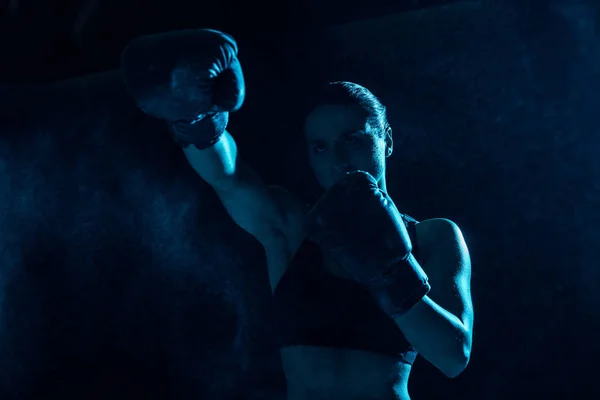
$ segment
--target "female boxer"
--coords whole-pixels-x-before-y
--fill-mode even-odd
[[[470,293],[470,262],[467,248],[459,228],[449,220],[436,218],[420,222],[400,213],[387,193],[385,172],[387,159],[393,152],[392,131],[387,121],[384,107],[368,89],[354,83],[336,82],[328,85],[306,119],[304,128],[311,169],[323,190],[323,196],[309,209],[294,195],[281,188],[267,186],[254,171],[239,158],[235,141],[225,129],[229,114],[242,106],[245,88],[234,39],[224,34],[208,30],[193,30],[141,38],[131,43],[123,54],[123,61],[126,83],[141,109],[156,117],[164,119],[194,170],[212,186],[234,221],[258,240],[265,249],[270,282],[279,316],[282,361],[287,382],[288,400],[350,399],[409,399],[407,384],[412,365],[418,353],[449,377],[455,377],[467,367],[471,351],[473,311]],[[192,47],[196,51],[178,51]]]

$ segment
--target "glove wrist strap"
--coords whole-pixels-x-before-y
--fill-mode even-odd
[[[228,113],[216,113],[215,112],[200,114],[194,121],[174,121],[168,123],[168,127],[176,143],[184,149],[192,145],[201,150],[212,147],[221,137],[225,131],[228,120]]]
[[[398,263],[410,265],[396,265],[391,273],[387,275],[383,282],[369,286],[369,291],[384,312],[392,317],[404,314],[415,306],[424,296],[428,294],[431,288],[426,275],[412,254]],[[407,276],[406,271],[414,271],[413,276]],[[411,280],[411,284],[406,284]]]

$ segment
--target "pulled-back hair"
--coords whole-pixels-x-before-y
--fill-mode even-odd
[[[369,125],[373,128],[377,130],[380,136],[384,136],[389,126],[386,114],[386,109],[378,98],[368,89],[356,83],[344,81],[337,81],[328,83],[322,87],[317,103],[321,105],[328,104],[355,105],[361,107],[367,115]]]

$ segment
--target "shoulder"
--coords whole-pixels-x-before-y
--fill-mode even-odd
[[[419,247],[427,258],[441,254],[456,257],[468,258],[468,252],[467,246],[461,230],[456,223],[448,219],[442,218],[432,218],[420,222],[416,224],[417,239],[419,243]]]
[[[302,204],[298,196],[295,195],[285,188],[281,186],[277,185],[268,185],[268,189],[270,192],[276,199],[285,203],[294,203],[294,205],[298,205]]]
[[[417,222],[417,231],[421,233],[429,236],[434,235],[439,235],[450,237],[460,233],[460,229],[457,224],[452,221],[448,219],[442,218],[433,218]]]
[[[301,201],[299,197],[295,195],[288,190],[278,185],[271,185],[267,188],[275,202],[281,209],[284,215],[293,219],[299,219],[304,220],[309,210],[309,206]]]

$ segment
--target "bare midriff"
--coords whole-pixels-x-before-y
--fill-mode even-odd
[[[399,357],[390,356],[359,350],[311,346],[289,346],[281,349],[281,356],[287,384],[287,400],[409,400],[407,389],[407,384],[411,366],[400,361]]]

